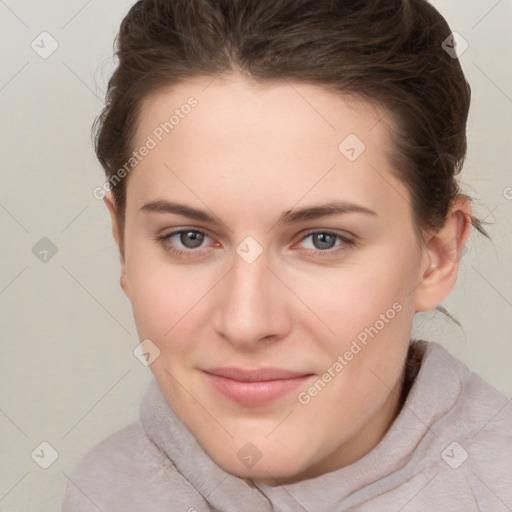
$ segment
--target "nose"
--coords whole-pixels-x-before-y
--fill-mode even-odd
[[[233,267],[223,280],[217,291],[218,305],[215,312],[215,328],[218,334],[238,349],[251,350],[261,346],[263,342],[270,343],[283,338],[290,332],[292,321],[288,305],[289,299],[275,275],[268,267],[268,262],[265,256],[261,255],[255,262],[248,263],[235,254]]]

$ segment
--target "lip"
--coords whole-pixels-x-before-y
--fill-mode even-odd
[[[250,369],[250,370],[231,367],[221,367],[203,370],[213,388],[227,398],[241,405],[256,406],[271,402],[291,392],[310,378],[314,374],[274,368]]]

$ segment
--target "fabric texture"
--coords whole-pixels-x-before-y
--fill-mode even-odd
[[[420,369],[399,414],[379,444],[363,458],[344,468],[301,482],[275,487],[251,483],[225,472],[213,462],[175,414],[153,378],[141,402],[139,419],[101,442],[86,454],[69,476],[61,512],[207,512],[269,512],[400,511],[404,512],[441,511],[484,511],[495,512],[512,511],[512,401],[484,381],[437,343],[423,342],[426,348]]]

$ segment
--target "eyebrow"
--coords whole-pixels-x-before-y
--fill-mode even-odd
[[[324,204],[311,206],[295,210],[292,209],[282,213],[276,224],[292,224],[336,215],[340,215],[350,213],[361,213],[377,217],[379,216],[376,212],[364,206],[346,201],[335,201]],[[141,210],[147,212],[166,214],[175,214],[199,221],[214,224],[223,224],[220,218],[207,212],[178,203],[162,200],[158,200],[142,205]]]

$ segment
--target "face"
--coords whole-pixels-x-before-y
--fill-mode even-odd
[[[145,102],[137,129],[137,149],[145,144],[151,148],[128,176],[122,286],[130,299],[140,339],[149,339],[159,354],[150,367],[169,403],[209,456],[227,472],[273,485],[315,476],[352,463],[376,446],[396,415],[401,376],[415,314],[423,291],[418,286],[430,262],[415,237],[408,191],[393,175],[388,159],[392,149],[382,111],[360,100],[331,93],[313,85],[280,83],[258,84],[234,74],[220,78],[200,77],[154,95]],[[178,108],[172,129],[161,127]]]

